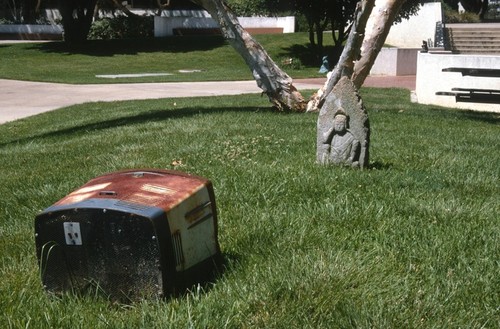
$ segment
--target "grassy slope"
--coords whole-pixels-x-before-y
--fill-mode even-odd
[[[500,212],[499,187],[500,140],[498,115],[436,109],[409,103],[407,90],[363,89],[363,98],[369,110],[372,129],[371,169],[362,171],[315,165],[315,115],[288,115],[271,112],[267,100],[254,96],[226,97],[83,104],[0,126],[0,219],[0,322],[8,327],[59,328],[221,328],[347,328],[401,328],[498,327],[500,315],[499,249],[500,233],[497,216]],[[40,284],[34,247],[33,220],[37,213],[96,175],[120,169],[142,167],[172,168],[174,159],[183,163],[178,169],[207,177],[214,182],[220,220],[220,242],[228,268],[211,288],[167,301],[149,301],[127,306],[110,304],[96,296],[54,298],[45,294]]]
[[[203,37],[175,37],[158,39],[91,41],[81,47],[69,47],[61,42],[0,45],[0,78],[71,83],[108,83],[131,82],[188,81],[229,80],[253,80],[251,73],[241,57],[220,37]],[[276,62],[281,63],[283,59],[291,57],[302,60],[303,65],[298,68],[283,67],[293,78],[321,76],[317,72],[321,63],[319,60],[310,60],[314,57],[308,49],[306,33],[293,33],[295,34],[261,35],[256,37]],[[126,79],[110,79],[96,78],[95,75],[112,74],[130,74],[133,73],[174,73],[170,76]],[[203,71],[195,74],[182,74],[177,70],[195,69]]]

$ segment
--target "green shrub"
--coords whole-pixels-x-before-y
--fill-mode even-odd
[[[280,57],[278,63],[280,63],[280,67],[284,69],[285,70],[290,69],[297,70],[301,70],[303,67],[303,65],[300,59],[296,57]]]
[[[106,40],[118,38],[118,33],[115,32],[113,28],[111,23],[111,19],[107,18],[106,18],[95,21],[92,25],[89,34],[88,38],[91,39],[99,39]]]
[[[295,31],[298,32],[308,32],[309,30],[309,29],[306,17],[302,14],[300,13],[296,13],[295,16]]]
[[[495,4],[490,3],[488,7],[488,10],[485,16],[486,19],[493,20],[500,20],[500,3],[493,3]]]
[[[452,9],[448,4],[442,3],[442,6],[444,15],[444,19],[446,23],[476,23],[481,22],[481,21],[478,14],[467,12],[463,12],[461,13],[457,11]]]
[[[153,36],[154,22],[153,16],[119,16],[111,18],[104,18],[97,20],[93,23],[87,39],[100,40],[118,39],[139,38],[147,38]]]
[[[6,18],[0,18],[0,24],[4,25],[9,24],[14,24],[14,22],[10,20],[9,20]]]

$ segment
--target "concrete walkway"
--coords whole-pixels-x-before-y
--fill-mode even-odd
[[[67,106],[88,102],[151,99],[182,97],[213,96],[222,95],[233,95],[249,93],[262,93],[254,81],[183,82],[179,83],[144,83],[122,84],[98,84],[78,85],[51,83],[20,81],[0,79],[0,124]],[[405,88],[415,90],[415,75],[407,77],[368,77],[364,85],[368,87],[392,87]],[[325,78],[315,79],[294,80],[294,84],[299,90],[312,89],[317,89],[324,84]]]

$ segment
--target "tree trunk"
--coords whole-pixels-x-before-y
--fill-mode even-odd
[[[307,112],[318,112],[327,96],[342,76],[349,76],[357,89],[362,86],[372,67],[385,41],[396,16],[406,0],[377,0],[375,5],[375,0],[363,0],[358,3],[355,15],[355,19],[348,38],[340,59],[334,70],[330,72],[325,86],[318,91],[310,100],[307,107]],[[370,28],[366,29],[368,19],[371,19],[371,23]]]
[[[377,0],[375,8],[370,16],[372,27],[366,31],[366,34],[362,44],[361,57],[354,65],[354,71],[351,78],[355,86],[359,89],[364,82],[372,67],[378,54],[383,46],[392,25],[396,16],[399,12],[402,6],[406,0]]]
[[[323,32],[324,30],[322,26],[321,21],[318,19],[315,24],[315,29],[317,38],[318,52],[320,56],[323,56]]]
[[[81,43],[87,40],[87,36],[90,30],[94,13],[94,10],[96,6],[97,0],[73,1],[68,1],[60,0],[59,8],[62,18],[62,22],[64,30],[64,42],[76,44]]]
[[[308,19],[308,27],[309,41],[311,45],[311,46],[316,47],[315,35],[314,28],[314,23]]]
[[[354,16],[353,26],[350,29],[350,33],[339,60],[333,71],[329,73],[327,81],[324,87],[319,90],[311,99],[308,104],[307,109],[308,112],[316,112],[320,109],[329,93],[331,92],[338,81],[344,76],[352,77],[353,72],[354,62],[359,58],[360,47],[364,37],[366,24],[371,13],[375,0],[364,0],[359,2],[358,2]],[[357,89],[361,86],[355,85]]]
[[[292,78],[278,67],[259,43],[252,38],[250,34],[243,29],[239,23],[235,14],[222,0],[190,0],[193,2],[205,8],[221,27],[222,33],[225,38],[231,45],[243,58],[249,67],[258,85],[269,98],[269,99],[279,110],[290,110],[298,112],[304,112],[306,103],[302,96],[292,84]]]

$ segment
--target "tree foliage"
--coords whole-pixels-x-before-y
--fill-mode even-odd
[[[275,15],[281,12],[293,11],[293,7],[290,1],[278,0],[226,0],[227,3],[235,13],[239,16],[270,16]]]
[[[470,13],[477,14],[481,20],[483,19],[488,10],[489,0],[442,0],[448,7],[457,12],[459,11],[459,5],[460,3],[465,11]]]
[[[336,63],[339,58],[350,31],[356,7],[359,0],[228,0],[229,5],[233,8],[238,15],[275,15],[281,12],[292,12],[303,15],[306,20],[309,33],[309,38],[310,44],[315,51],[318,61],[323,55],[328,55],[330,63]],[[423,0],[407,0],[404,3],[398,16],[396,17],[395,22],[400,22],[417,13]],[[323,45],[324,43],[323,35],[326,30],[332,31],[331,35],[334,45],[332,50],[328,54]]]

